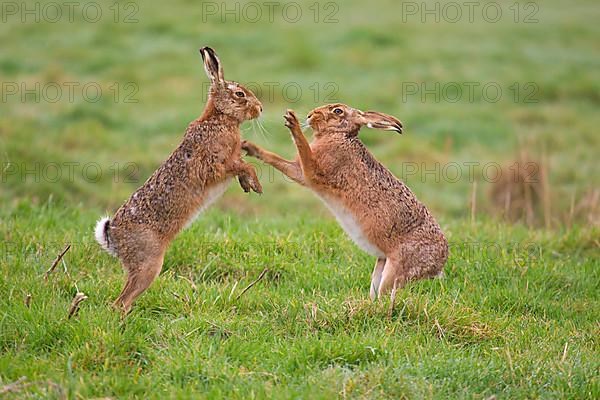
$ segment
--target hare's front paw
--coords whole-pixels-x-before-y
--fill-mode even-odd
[[[259,158],[260,156],[260,151],[259,147],[252,143],[248,141],[244,140],[241,144],[241,148],[245,151],[247,155],[255,158]]]
[[[257,177],[255,176],[245,174],[238,176],[238,180],[243,190],[247,193],[251,190],[258,194],[262,194],[262,187]]]
[[[262,194],[263,192],[262,186],[258,180],[259,179],[251,178],[250,180],[250,184],[252,189],[255,193]]]
[[[286,123],[285,121],[285,126],[292,130],[292,131],[297,129],[300,130],[300,124],[294,112],[294,111],[288,109],[285,115],[284,116]]]
[[[246,193],[250,192],[251,188],[250,180],[249,176],[245,175],[239,175],[238,178],[239,183],[244,192]]]

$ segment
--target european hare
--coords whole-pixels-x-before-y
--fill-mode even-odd
[[[425,206],[419,202],[411,190],[373,157],[358,137],[359,130],[364,126],[402,133],[402,123],[394,117],[373,111],[363,112],[343,104],[333,104],[316,108],[308,114],[308,122],[314,132],[314,140],[310,145],[302,132],[295,114],[289,109],[285,115],[286,125],[290,130],[298,152],[297,158],[293,161],[286,160],[251,143],[244,141],[241,146],[248,154],[271,165],[296,182],[311,189],[329,208],[347,233],[360,248],[378,258],[372,274],[370,295],[373,300],[392,289],[403,286],[409,280],[441,275],[448,255],[447,241],[438,224]]]
[[[164,254],[169,244],[183,227],[192,221],[195,215],[209,206],[225,191],[233,176],[237,176],[244,191],[261,193],[262,189],[253,167],[241,160],[241,139],[239,126],[242,122],[258,117],[262,110],[262,105],[252,92],[237,83],[225,80],[221,64],[215,52],[209,46],[200,49],[206,72],[212,82],[204,113],[189,125],[181,143],[144,184],[118,210],[112,219],[104,218],[98,221],[95,230],[96,239],[105,250],[119,258],[128,274],[126,284],[114,304],[125,312],[129,311],[133,302],[156,278],[162,267]]]

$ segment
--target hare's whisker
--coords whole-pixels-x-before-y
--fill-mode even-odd
[[[258,126],[260,127],[258,128],[262,131],[263,137],[268,144],[269,142],[269,138],[267,137],[271,134],[270,133],[264,126],[260,120],[261,119],[257,119],[256,121]]]
[[[264,135],[260,129],[259,127],[257,131],[257,126],[259,126],[257,120],[254,120],[253,118],[252,123],[253,131],[254,135],[261,136],[259,137],[264,137]]]

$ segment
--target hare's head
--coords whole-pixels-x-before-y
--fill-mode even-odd
[[[219,59],[213,49],[209,47],[204,47],[200,49],[203,60],[206,73],[211,80],[211,86],[209,92],[209,101],[217,111],[233,118],[240,122],[258,117],[262,111],[262,104],[251,91],[236,82],[225,80],[222,66]]]
[[[316,136],[320,136],[340,134],[346,137],[353,137],[357,135],[361,127],[364,126],[371,128],[394,131],[402,134],[402,123],[396,118],[386,114],[374,111],[368,111],[364,112],[341,103],[337,103],[319,107],[311,111],[308,115],[307,121],[314,131]]]

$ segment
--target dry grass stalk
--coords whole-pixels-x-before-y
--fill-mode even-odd
[[[88,297],[82,292],[78,292],[73,299],[71,304],[70,307],[68,317],[69,319],[76,315],[79,310],[80,306],[80,303],[87,299]]]
[[[47,280],[49,275],[53,272],[66,253],[68,252],[71,247],[71,244],[67,244],[61,253],[57,255],[50,268],[46,271],[44,275],[44,279]]]
[[[475,223],[476,209],[476,204],[477,186],[477,182],[478,181],[474,180],[472,185],[472,189],[470,203],[470,214],[471,224]]]
[[[547,154],[544,148],[542,159],[541,183],[543,207],[544,223],[546,229],[551,229],[551,200],[549,180],[549,164]]]
[[[545,224],[548,228],[551,222],[549,188],[546,164],[532,160],[526,151],[521,151],[517,160],[502,168],[502,172],[499,179],[493,183],[490,193],[491,202],[497,210],[501,210],[505,219],[513,222],[523,220],[530,227],[536,224],[537,210],[541,208]]]
[[[255,280],[251,283],[245,288],[242,291],[236,298],[236,301],[252,287],[262,279],[268,271],[269,270],[265,268],[260,274],[256,280]]]

